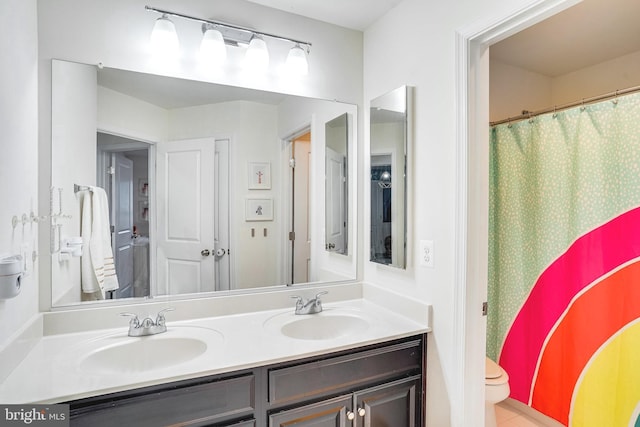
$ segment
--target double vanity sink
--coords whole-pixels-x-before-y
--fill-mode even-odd
[[[67,356],[71,361],[75,354],[77,362],[77,369],[86,374],[105,374],[110,375],[133,374],[165,369],[189,362],[200,357],[205,357],[208,351],[217,352],[224,346],[225,336],[223,332],[213,328],[197,326],[175,325],[163,333],[141,337],[132,337],[119,332],[87,340],[72,348]],[[291,310],[273,315],[266,319],[263,324],[265,332],[300,340],[330,340],[358,335],[367,331],[374,323],[373,318],[361,311],[347,308],[332,307],[316,314],[298,315]]]
[[[356,299],[326,304],[320,313],[296,315],[293,308],[263,311],[178,321],[172,321],[172,314],[166,316],[167,331],[153,335],[137,337],[128,335],[126,323],[115,329],[47,335],[41,338],[27,356],[0,386],[0,401],[7,403],[53,403],[145,386],[245,369],[338,351],[428,332],[428,326],[364,299]]]

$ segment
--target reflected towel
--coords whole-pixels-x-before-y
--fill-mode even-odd
[[[81,233],[85,250],[81,264],[82,292],[96,294],[97,299],[104,299],[106,291],[118,290],[119,285],[115,269],[113,254],[111,244],[111,232],[110,227],[107,196],[105,190],[99,187],[90,187],[90,191],[81,191],[81,204],[82,208],[81,215]]]

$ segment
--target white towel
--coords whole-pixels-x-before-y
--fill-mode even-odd
[[[81,265],[82,279],[82,292],[89,294],[95,294],[97,299],[105,299],[105,291],[111,291],[120,288],[116,274],[112,248],[107,196],[105,190],[99,187],[90,187],[90,191],[83,191],[81,204],[82,208],[81,215],[81,233],[85,250],[83,254]]]

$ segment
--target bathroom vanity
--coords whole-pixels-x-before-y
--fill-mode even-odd
[[[194,379],[71,401],[71,426],[97,426],[130,425],[156,427],[160,425],[237,426],[343,426],[350,422],[357,426],[386,425],[421,426],[422,409],[424,337],[419,335],[413,337],[370,346],[246,370]]]
[[[328,297],[361,293],[369,298],[341,299],[323,304],[322,312],[297,316],[290,300],[294,290],[251,296],[239,296],[249,311],[205,317],[198,313],[226,309],[222,299],[174,301],[175,310],[166,317],[167,332],[146,336],[129,336],[125,319],[118,314],[122,307],[105,308],[100,313],[76,311],[45,313],[40,320],[41,336],[0,385],[0,401],[7,403],[69,403],[73,426],[148,426],[168,425],[229,426],[320,426],[421,425],[424,415],[426,335],[429,331],[429,306],[365,285],[359,284],[332,288]],[[128,308],[149,316],[167,308],[166,303]],[[286,303],[264,311],[249,308],[279,303]],[[0,351],[0,361],[9,360],[8,355]],[[100,321],[103,328],[93,326]]]

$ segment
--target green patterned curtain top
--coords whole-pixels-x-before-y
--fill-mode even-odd
[[[640,93],[619,98],[616,102],[608,101],[544,115],[510,124],[498,125],[490,130],[490,181],[489,258],[488,297],[490,309],[488,318],[487,355],[496,360],[508,329],[539,275],[580,236],[622,212],[640,204]]]

